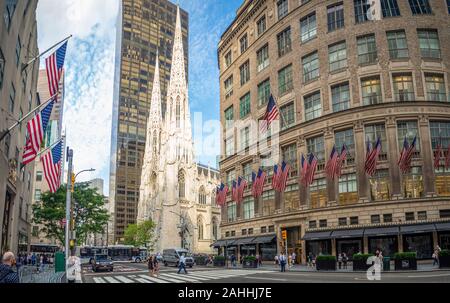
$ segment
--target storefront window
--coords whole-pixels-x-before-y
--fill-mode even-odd
[[[403,187],[404,197],[409,198],[418,198],[422,197],[423,191],[423,180],[422,171],[421,167],[412,167],[411,172],[403,176]]]
[[[372,201],[379,201],[388,200],[390,196],[389,183],[390,185],[389,176],[389,170],[387,169],[383,169],[381,170],[377,170],[374,176],[370,178],[371,196]]]
[[[436,177],[435,181],[436,187],[436,191],[439,196],[450,196],[450,167],[448,170],[442,167],[437,170],[436,171]]]
[[[299,196],[299,185],[297,184],[291,184],[293,185],[288,185],[284,194],[284,198],[285,208],[288,211],[292,209],[295,209],[298,204]]]
[[[391,236],[387,237],[369,238],[369,253],[376,254],[374,253],[378,250],[382,251],[383,256],[394,257],[394,254],[398,251],[397,236]]]
[[[252,256],[250,255],[256,256],[256,244],[252,245],[241,245],[240,248],[240,255],[243,256]]]
[[[440,233],[439,236],[439,245],[441,249],[450,249],[450,232],[445,232],[447,233]]]
[[[331,255],[331,240],[318,240],[314,241],[306,241],[306,253],[307,257],[311,252],[313,256],[324,255]]]
[[[277,253],[276,243],[274,242],[270,243],[260,244],[260,255],[262,256],[262,260],[265,261],[273,261]]]
[[[337,254],[345,253],[349,259],[350,260],[352,260],[354,254],[356,254],[363,251],[362,244],[362,239],[351,239],[339,240],[340,239],[336,240]]]
[[[433,251],[433,247],[432,234],[422,234],[418,235],[408,235],[404,236],[404,243],[403,247],[405,252],[417,252],[417,259],[427,259],[431,258]]]
[[[327,202],[326,179],[324,178],[320,178],[322,179],[318,179],[314,180],[314,181],[310,187],[311,208],[317,208],[326,207],[327,203]]]

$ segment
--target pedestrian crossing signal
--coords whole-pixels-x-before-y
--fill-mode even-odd
[[[282,239],[285,240],[287,239],[287,230],[282,230]]]

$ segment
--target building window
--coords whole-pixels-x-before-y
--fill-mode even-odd
[[[247,230],[246,229],[242,229],[241,232],[242,235],[246,235],[247,234]]]
[[[445,209],[443,210],[439,210],[440,218],[450,218],[450,209]]]
[[[246,197],[243,202],[244,218],[246,220],[254,218],[254,202],[253,197]]]
[[[248,235],[252,235],[254,233],[254,229],[253,228],[249,228],[248,231]]]
[[[199,192],[199,204],[206,205],[206,193],[204,187],[202,187],[204,186],[200,187]]]
[[[427,58],[434,58],[438,59],[441,58],[440,44],[437,30],[431,29],[422,29],[417,31],[418,33],[419,43],[421,54],[422,57]]]
[[[413,15],[427,14],[431,14],[432,12],[430,5],[428,0],[409,0],[409,4]]]
[[[382,13],[384,18],[389,17],[401,16],[400,15],[400,11],[398,5],[397,0],[381,0],[381,5]]]
[[[294,103],[292,102],[286,105],[285,105],[280,108],[281,128],[283,130],[288,128],[295,124],[295,114]]]
[[[369,141],[372,145],[373,149],[379,137],[381,141],[381,149],[382,149],[379,155],[379,160],[387,160],[387,155],[386,151],[388,150],[385,126],[384,124],[372,124],[374,125],[369,125],[365,126],[365,141],[369,140]]]
[[[375,104],[382,103],[382,95],[381,90],[380,77],[378,76],[374,76],[376,77],[372,77],[361,79],[363,105],[371,105]]]
[[[394,95],[395,101],[412,101],[415,99],[414,92],[413,79],[411,74],[394,74],[393,77]]]
[[[309,138],[307,140],[307,150],[308,154],[313,153],[317,158],[319,163],[323,163],[325,159],[324,146],[324,137],[322,136],[317,136],[319,137]],[[318,165],[318,171],[319,169],[319,165]]]
[[[413,221],[415,220],[415,216],[414,212],[406,212],[405,215],[405,220],[408,221]]]
[[[240,80],[241,86],[247,83],[250,79],[250,65],[249,61],[247,61],[242,65],[240,67]]]
[[[321,107],[321,102],[320,91],[314,93],[304,97],[305,111],[305,120],[307,121],[320,117],[321,115],[322,108]]]
[[[267,44],[257,51],[257,71],[259,72],[264,69],[269,65],[269,49],[268,44]]]
[[[315,179],[311,185],[310,188],[310,196],[311,208],[323,208],[327,206],[327,199],[328,201],[327,192],[327,186],[325,177],[320,179]]]
[[[427,97],[428,101],[432,101],[445,102],[447,101],[446,89],[443,75],[441,74],[430,74],[426,73],[425,76],[426,87]]]
[[[422,168],[420,167],[412,167],[410,172],[407,174],[403,176],[403,187],[404,197],[407,198],[419,198],[423,196],[423,183]]]
[[[347,68],[347,61],[346,42],[344,41],[337,43],[329,46],[328,50],[329,56],[329,66],[330,72],[337,71],[342,69]]]
[[[288,164],[290,165],[289,177],[292,177],[297,176],[298,169],[297,158],[297,145],[298,144],[294,143],[282,148],[282,160]]]
[[[339,226],[346,226],[347,224],[347,219],[346,217],[342,217],[338,219],[338,222]]]
[[[202,240],[204,239],[203,230],[203,222],[202,217],[199,216],[197,222],[198,239],[198,240]]]
[[[16,8],[17,2],[17,0],[7,0],[6,3],[4,14],[4,18],[6,26],[7,29],[9,30],[14,13]]]
[[[240,117],[241,119],[247,116],[250,112],[250,93],[247,93],[247,94],[240,98]]]
[[[350,174],[342,175],[339,179],[339,204],[342,205],[352,204],[357,202],[358,200],[357,186],[356,175],[357,174],[354,173]]]
[[[402,150],[405,137],[408,141],[409,145],[411,143],[415,137],[417,138],[415,147],[417,154],[420,150],[420,139],[418,129],[417,121],[398,121],[397,123],[398,139],[398,147],[400,152]]]
[[[268,79],[258,85],[258,106],[261,106],[267,104],[269,100],[271,92],[270,84],[270,80]]]
[[[427,220],[427,212],[425,211],[418,211],[417,216],[418,216],[418,220]]]
[[[247,50],[248,46],[248,41],[247,34],[245,34],[240,40],[240,48],[241,54],[245,52]]]
[[[344,27],[344,9],[343,4],[342,2],[327,7],[327,14],[328,32],[331,32]]]
[[[270,226],[269,227],[269,232],[274,232],[275,230],[274,226],[272,225]]]
[[[243,164],[243,177],[248,183],[248,187],[246,188],[250,188],[252,181],[252,163],[250,162]]]
[[[371,197],[371,201],[382,201],[389,200],[390,198],[390,193],[389,186],[390,182],[389,175],[389,170],[387,169],[380,169],[375,172],[374,176],[370,177],[369,181],[370,183]]]
[[[9,98],[9,111],[10,113],[14,113],[15,104],[16,90],[13,83],[11,83],[11,86]]]
[[[229,78],[224,81],[225,93],[226,94],[225,97],[227,99],[233,95],[233,76],[230,76]]]
[[[236,233],[234,232],[236,231],[231,231],[231,237],[234,237]]]
[[[367,15],[369,8],[370,10],[370,5],[369,1],[365,0],[354,0],[355,21],[357,23],[361,23],[369,20]]]
[[[21,40],[19,36],[17,41],[15,53],[16,57],[16,66],[19,67],[21,51],[22,46],[21,44]]]
[[[391,59],[397,59],[408,58],[409,56],[408,46],[407,43],[406,34],[404,30],[400,30],[398,31],[389,31],[386,33],[387,37],[388,44],[389,50],[389,54]]]
[[[322,229],[323,228],[327,227],[327,220],[325,219],[323,219],[319,221],[319,225]]]
[[[346,83],[339,84],[331,87],[332,99],[333,112],[337,112],[345,110],[349,108],[350,106],[350,97],[349,84],[348,82]]]
[[[279,0],[277,3],[277,5],[278,19],[282,19],[284,17],[288,14],[288,0]]]
[[[373,34],[372,34],[360,37],[357,38],[358,56],[358,61],[360,65],[364,65],[376,63],[377,59],[377,51],[375,39],[375,35]]]
[[[301,19],[300,21],[301,33],[301,40],[302,42],[306,42],[316,37],[317,35],[317,26],[316,17],[315,13]]]
[[[309,221],[309,228],[312,229],[317,228],[317,221],[313,220],[315,221]]]
[[[288,27],[282,32],[277,35],[278,53],[279,57],[281,57],[288,53],[292,50],[291,39],[291,31],[290,27]]]
[[[257,21],[257,33],[258,37],[262,35],[265,32],[266,28],[266,17],[264,16]]]
[[[213,237],[214,240],[217,240],[218,236],[218,223],[216,218],[214,218],[212,223],[213,227],[212,229]]]
[[[248,127],[246,127],[240,130],[241,150],[244,150],[249,147],[250,139],[250,128]]]
[[[282,69],[278,72],[278,77],[279,95],[282,95],[289,92],[293,89],[292,66],[292,65],[289,65]]]
[[[36,189],[35,192],[35,193],[34,197],[36,202],[40,202],[41,200],[41,191],[40,189]]]
[[[185,198],[185,176],[183,172],[181,170],[178,175],[179,193],[179,198]]]
[[[236,221],[236,202],[229,202],[227,205],[227,214],[228,222],[232,222]]]
[[[227,54],[226,52],[225,59],[225,66],[228,67],[231,65],[232,61],[232,56],[231,49]]]
[[[359,224],[359,220],[358,217],[350,217],[350,225],[357,225]]]
[[[316,50],[315,52],[306,56],[302,58],[303,74],[303,82],[306,83],[316,79],[319,77],[319,64],[318,53]]]
[[[234,121],[234,111],[233,106],[230,106],[229,108],[225,110],[225,119],[226,129],[229,129],[233,123]]]
[[[392,214],[384,214],[383,217],[383,222],[386,223],[391,223],[393,221],[392,216]]]
[[[439,144],[441,147],[441,162],[439,168],[435,169],[435,177],[436,193],[440,196],[450,196],[450,168],[445,168],[445,159],[447,155],[446,147],[450,145],[450,122],[434,122],[430,122],[431,140],[433,152],[435,158]]]
[[[335,143],[337,150],[340,154],[344,145],[346,146],[347,151],[347,155],[346,164],[354,164],[355,147],[353,129],[346,129],[348,130],[344,130],[335,132]]]
[[[226,156],[232,156],[234,153],[234,139],[232,136],[228,138],[225,141]]]
[[[266,233],[267,231],[267,227],[265,226],[263,227],[261,227],[260,232],[261,233]]]
[[[3,86],[4,74],[6,63],[2,50],[0,48],[0,88],[1,90]]]
[[[377,224],[381,223],[380,219],[380,215],[371,215],[371,223],[373,224]]]
[[[450,0],[445,1],[447,2],[448,13],[450,14]]]
[[[227,172],[226,177],[226,181],[227,185],[229,188],[230,189],[229,192],[231,191],[233,179],[234,181],[236,178],[235,174],[235,170],[231,170]]]

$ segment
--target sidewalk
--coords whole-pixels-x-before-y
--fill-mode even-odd
[[[20,283],[49,283],[53,284],[60,283],[66,283],[66,276],[64,272],[55,273],[54,266],[46,266],[43,271],[38,271],[37,266],[21,266],[19,271]]]

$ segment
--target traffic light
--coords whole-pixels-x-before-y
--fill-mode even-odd
[[[75,179],[75,175],[76,174],[72,173],[71,178],[71,192],[74,192]]]
[[[75,240],[73,239],[72,238],[69,242],[69,245],[71,249],[74,248],[75,244]]]
[[[282,239],[285,240],[287,239],[287,230],[282,230]]]

